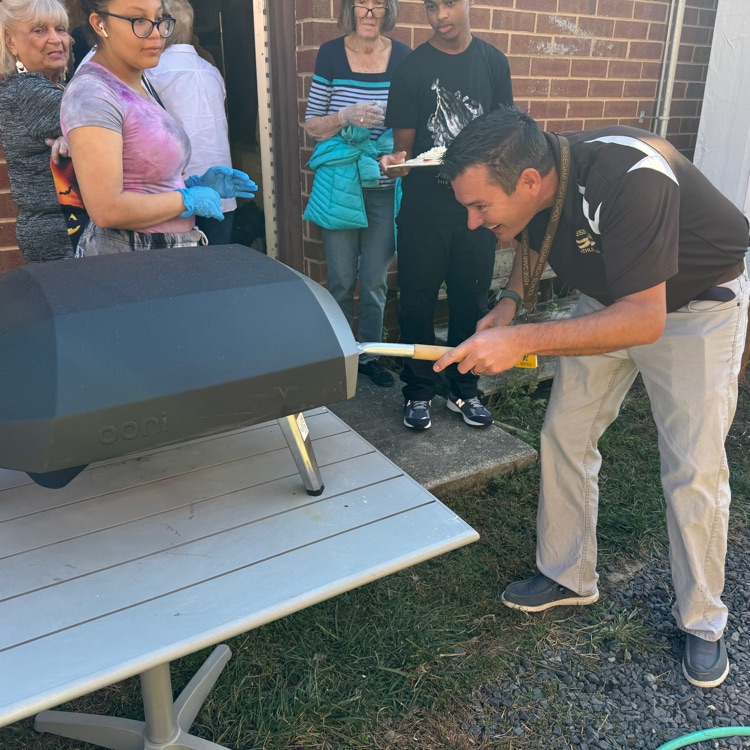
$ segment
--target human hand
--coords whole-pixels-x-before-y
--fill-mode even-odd
[[[382,109],[378,106],[368,102],[358,102],[358,103],[345,107],[338,111],[337,116],[342,127],[349,125],[360,127],[370,128],[382,125],[384,122],[384,114]]]
[[[410,167],[394,168],[388,169],[389,166],[401,164],[406,160],[406,152],[404,151],[384,155],[380,158],[379,163],[381,173],[393,177],[402,177],[407,175],[410,171]]]
[[[512,368],[527,354],[528,344],[524,345],[523,336],[518,334],[520,327],[500,326],[478,332],[438,360],[432,368],[438,373],[453,363],[458,363],[458,371],[463,374],[471,371],[477,375],[485,375],[496,374]]]
[[[55,165],[59,165],[62,158],[70,158],[70,152],[68,143],[65,137],[61,135],[56,139],[49,138],[45,140],[46,145],[51,146],[51,159]]]
[[[242,171],[223,166],[210,167],[202,176],[192,175],[184,182],[188,188],[199,186],[212,188],[219,193],[221,198],[233,198],[237,197],[252,198],[259,187]]]
[[[203,186],[193,186],[186,188],[181,188],[177,190],[182,196],[185,209],[179,216],[185,218],[195,215],[219,220],[223,220],[224,216],[221,210],[219,193],[212,188]]]
[[[502,300],[483,317],[479,320],[476,326],[476,333],[494,328],[508,326],[513,319],[515,312],[515,306],[499,304]],[[510,299],[509,302],[514,303]]]

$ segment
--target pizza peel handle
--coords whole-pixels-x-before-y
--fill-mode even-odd
[[[435,361],[453,349],[450,347],[415,344],[399,344],[374,342],[372,343],[357,343],[357,347],[360,354],[367,354],[384,356],[414,358],[412,359]]]

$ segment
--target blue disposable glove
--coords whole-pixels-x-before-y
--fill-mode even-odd
[[[210,168],[201,176],[195,175],[188,177],[185,184],[189,188],[195,186],[210,187],[217,191],[222,198],[233,198],[237,197],[254,198],[254,193],[259,187],[242,171],[222,166],[215,166]]]
[[[219,193],[210,187],[194,186],[195,187],[182,188],[177,190],[182,196],[185,207],[185,211],[180,214],[180,218],[185,218],[195,215],[219,220],[223,220],[224,216],[221,210]]]

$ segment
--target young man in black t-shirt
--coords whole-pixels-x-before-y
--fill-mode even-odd
[[[731,492],[724,443],[736,409],[740,363],[746,333],[750,285],[744,260],[748,242],[748,220],[689,161],[664,140],[645,131],[619,126],[580,133],[543,133],[526,113],[507,107],[470,124],[446,152],[443,169],[468,213],[470,226],[486,226],[501,240],[520,238],[523,248],[516,256],[508,293],[477,326],[477,333],[435,364],[436,371],[459,361],[459,370],[497,373],[513,366],[525,353],[560,356],[541,438],[541,482],[537,523],[537,576],[507,586],[501,600],[509,607],[535,613],[555,606],[592,604],[598,597],[596,526],[601,458],[597,445],[639,373],[645,385],[658,431],[662,489],[665,495],[676,625],[686,633],[682,669],[689,682],[704,689],[722,684],[730,669],[723,637],[729,614],[722,598]],[[571,320],[509,326],[537,262],[550,237],[549,264],[562,280],[583,292]]]
[[[402,176],[403,197],[397,219],[401,341],[405,343],[434,344],[434,312],[441,283],[446,282],[449,308],[448,345],[455,346],[473,333],[478,320],[486,313],[497,240],[487,229],[468,230],[466,209],[456,201],[451,185],[440,176],[440,168],[435,166],[387,171],[392,175]],[[394,154],[382,158],[381,167],[400,163],[437,146],[447,146],[471,120],[504,104],[509,106],[513,102],[509,65],[504,53],[471,35],[469,16],[470,0],[425,0],[425,11],[435,34],[417,49],[397,68],[391,83],[385,125],[394,129]],[[404,425],[422,431],[431,426],[430,405],[436,390],[436,376],[429,362],[406,360],[401,376],[405,400]],[[447,371],[451,386],[448,408],[462,414],[464,421],[471,426],[491,425],[492,417],[478,399],[477,375],[461,372],[454,366]]]

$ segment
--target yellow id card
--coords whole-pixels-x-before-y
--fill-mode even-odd
[[[537,355],[526,355],[516,364],[515,368],[529,369],[533,369],[537,368]]]

